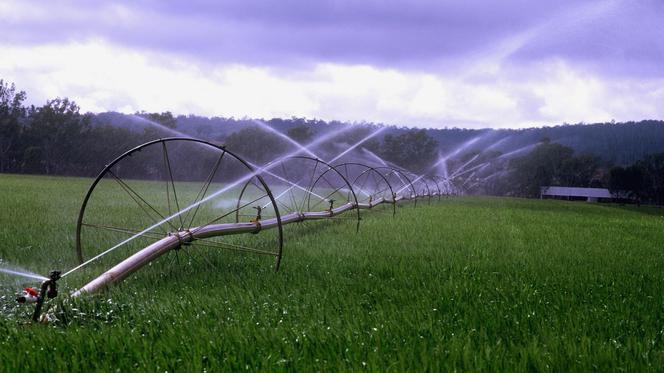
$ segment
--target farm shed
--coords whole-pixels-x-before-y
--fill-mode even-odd
[[[603,200],[612,200],[613,196],[608,189],[602,188],[590,188],[572,187],[550,186],[541,187],[540,196],[542,199],[547,197],[556,198],[562,198],[572,200],[582,200],[584,199],[589,202],[597,202]]]

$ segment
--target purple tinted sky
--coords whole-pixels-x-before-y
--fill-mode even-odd
[[[664,97],[664,0],[552,1],[362,1],[122,1],[110,3],[53,1],[47,4],[12,0],[0,3],[0,54],[9,57],[0,62],[0,78],[10,79],[37,101],[55,95],[74,97],[86,110],[169,110],[210,115],[286,116],[295,115],[347,120],[376,120],[409,125],[432,126],[454,125],[468,127],[501,126],[515,127],[572,121],[621,120],[662,117]],[[170,86],[170,95],[161,87],[146,89],[148,82]],[[136,76],[118,85],[121,76]]]

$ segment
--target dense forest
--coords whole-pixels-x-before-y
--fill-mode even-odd
[[[374,154],[386,161],[419,173],[433,173],[447,175],[468,193],[537,197],[540,186],[551,185],[608,187],[622,199],[659,203],[664,203],[664,155],[664,121],[646,120],[638,122],[562,125],[550,127],[521,129],[472,129],[449,128],[420,130],[373,123],[347,123],[304,118],[268,119],[205,117],[190,115],[173,116],[170,112],[125,114],[113,112],[97,113],[81,113],[75,102],[65,98],[55,98],[38,107],[25,105],[27,95],[11,84],[0,79],[0,173],[31,173],[53,175],[94,176],[113,157],[143,142],[161,137],[188,136],[200,138],[224,145],[252,162],[267,162],[293,146],[285,137],[275,136],[274,131],[282,133],[301,144],[306,144],[321,134],[336,131],[344,131],[343,140],[336,139],[320,146],[324,154],[336,154],[380,129],[380,134],[363,143],[355,153],[355,157],[366,157],[367,162],[375,162]]]

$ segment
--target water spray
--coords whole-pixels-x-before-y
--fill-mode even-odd
[[[319,159],[296,155],[306,149],[338,135],[340,131],[323,135],[307,146],[300,146],[297,150],[263,166],[257,166],[243,160],[223,147],[201,140],[186,138],[171,138],[154,140],[126,152],[107,165],[90,187],[83,202],[77,226],[77,248],[80,264],[65,272],[53,271],[48,278],[37,276],[42,280],[41,289],[25,288],[16,300],[21,303],[35,303],[34,321],[39,321],[45,300],[58,296],[58,281],[139,237],[150,238],[152,243],[131,255],[70,295],[92,294],[122,280],[156,258],[170,251],[214,237],[262,232],[272,230],[278,231],[278,250],[274,252],[235,244],[237,250],[276,256],[276,270],[281,260],[283,240],[282,227],[290,223],[333,218],[350,211],[357,211],[359,230],[360,209],[371,209],[382,204],[396,205],[397,201],[412,200],[416,204],[419,198],[431,198],[432,191],[427,180],[434,180],[438,189],[437,195],[441,196],[441,189],[434,179],[423,180],[424,175],[415,178],[413,183],[404,171],[389,166],[371,167],[361,164],[366,170],[361,173],[366,183],[370,174],[373,178],[369,188],[359,182],[359,176],[353,178],[340,172],[341,167],[347,167],[349,163],[333,166]],[[149,147],[166,149],[166,143],[189,143],[227,154],[246,168],[246,174],[223,185],[217,190],[207,194],[207,188],[212,182],[212,177],[206,179],[204,186],[191,204],[178,206],[173,177],[173,172],[166,173],[170,180],[177,210],[169,214],[147,228],[126,227],[125,231],[130,237],[112,245],[98,254],[84,261],[81,249],[81,230],[85,225],[84,216],[89,199],[101,179],[118,163],[139,153],[146,154]],[[255,215],[248,221],[241,222],[238,214],[235,222],[228,223],[220,221],[227,213],[204,224],[192,226],[199,206],[212,200],[240,185],[245,184],[234,213],[245,207],[255,209]],[[311,175],[312,185],[304,187],[270,170],[279,164],[291,158],[301,158],[316,164]],[[281,215],[276,200],[294,189],[303,190],[308,204],[301,204],[308,208],[289,211]],[[163,236],[153,230],[186,213],[188,218],[190,210],[193,214],[188,228],[180,225]],[[251,180],[266,194],[241,205],[242,194]],[[275,198],[261,175],[272,177],[281,182],[290,186]],[[385,128],[379,128],[334,157],[331,162],[339,159],[366,141],[379,134]],[[396,175],[400,182],[397,189],[391,185],[387,175]],[[324,180],[329,185],[328,174],[337,176],[337,185],[322,186]],[[354,190],[367,194],[368,203],[358,201]],[[265,216],[265,207],[273,206],[269,211],[273,216]],[[262,198],[267,198],[271,201],[263,206]],[[316,210],[316,206],[322,202],[327,205]],[[316,169],[323,173],[315,179]],[[405,195],[400,193],[407,188],[411,190]],[[387,187],[378,185],[381,179]],[[421,182],[416,189],[414,182]],[[248,200],[254,197],[250,193]],[[312,196],[317,197],[311,203]]]
[[[40,291],[35,288],[30,287],[23,290],[16,299],[17,302],[21,304],[35,304],[35,309],[32,316],[32,320],[36,322],[40,321],[43,305],[46,299],[52,299],[58,296],[57,282],[61,277],[61,271],[51,271],[48,278],[42,282]]]

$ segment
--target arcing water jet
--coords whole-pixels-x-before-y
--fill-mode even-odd
[[[151,141],[125,153],[106,166],[88,190],[81,209],[77,226],[77,248],[80,264],[60,276],[59,272],[46,279],[40,297],[39,308],[48,295],[57,295],[56,282],[62,277],[66,277],[95,261],[139,238],[152,240],[152,243],[137,251],[79,289],[72,296],[92,294],[124,279],[148,263],[168,252],[199,244],[207,244],[209,238],[272,231],[276,232],[276,250],[268,251],[243,245],[215,242],[224,248],[276,257],[276,270],[281,260],[283,243],[283,226],[297,222],[330,219],[354,210],[358,214],[358,227],[360,210],[371,209],[382,204],[395,204],[399,201],[431,197],[432,191],[425,181],[421,190],[417,190],[409,180],[406,187],[412,189],[408,195],[400,195],[405,188],[395,189],[378,169],[369,168],[374,174],[374,181],[380,178],[381,182],[375,182],[370,186],[375,190],[365,190],[366,185],[358,185],[359,177],[351,181],[339,171],[339,165],[333,166],[315,158],[296,156],[300,149],[294,154],[288,154],[265,166],[255,166],[243,160],[227,149],[205,141],[188,138],[170,138]],[[171,166],[179,163],[169,159],[168,148],[184,144],[214,150],[220,154],[219,160],[233,159],[244,171],[244,176],[231,180],[207,178],[194,201],[165,216],[158,214],[159,206],[153,206],[122,178],[118,170],[127,170],[116,165],[142,164],[135,158],[161,149],[165,158],[162,167],[169,171],[161,173],[161,182],[165,182],[169,211],[172,206],[172,197],[177,207],[176,181],[178,173],[173,171]],[[148,216],[157,215],[163,217],[145,228],[115,226],[86,220],[86,208],[103,178],[117,182]],[[84,261],[81,237],[82,231],[93,228],[111,230],[130,236],[114,244]],[[196,214],[201,206],[240,186],[244,185],[235,209],[220,215],[208,217],[199,224],[194,224]],[[307,159],[314,165],[309,184],[305,186],[273,171],[277,164],[293,157]],[[297,202],[282,215],[279,210],[286,205],[283,201],[277,202],[264,178],[291,185],[279,197],[296,189],[301,190],[308,202]],[[337,160],[364,142],[380,133],[381,129],[370,134],[332,159]],[[249,221],[241,221],[239,212],[246,208],[257,208],[257,214]],[[171,220],[193,211],[193,215],[188,224],[171,225]],[[354,190],[362,190],[369,195],[368,200],[358,201]],[[244,199],[243,194],[249,184],[256,185],[255,191]],[[312,146],[338,134],[326,134],[311,143]],[[207,190],[213,182],[224,185],[208,195]],[[162,235],[154,229],[167,224],[172,228]],[[408,181],[406,174],[383,165],[390,173],[401,174]],[[224,218],[233,213],[237,214],[234,221],[224,222]],[[311,202],[311,195],[328,203]],[[149,162],[157,162],[160,157],[148,158]],[[385,182],[390,195],[383,195],[385,187]],[[265,216],[265,207],[270,210],[271,216]],[[215,175],[217,169],[213,169],[209,175]],[[159,169],[155,167],[145,167],[150,170]],[[353,198],[343,198],[339,193]],[[220,168],[218,161],[215,167]],[[264,204],[263,199],[270,202]]]

